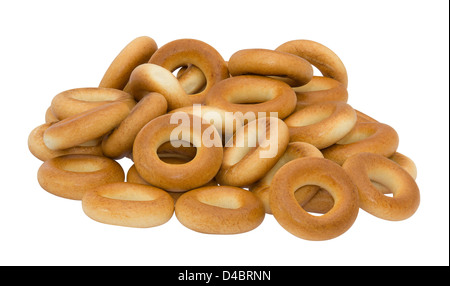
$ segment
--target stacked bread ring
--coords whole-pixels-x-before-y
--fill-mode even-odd
[[[85,87],[65,90],[54,96],[45,112],[45,121],[31,131],[28,138],[29,151],[42,162],[37,174],[40,186],[53,195],[82,202],[82,210],[91,219],[105,224],[144,228],[159,226],[169,221],[174,214],[182,225],[197,232],[212,234],[236,234],[251,231],[260,225],[267,214],[272,215],[285,230],[297,237],[308,240],[329,240],[344,234],[355,222],[360,210],[382,219],[392,221],[405,220],[415,213],[420,203],[420,192],[416,182],[417,168],[413,160],[398,151],[399,137],[395,129],[352,107],[349,103],[347,70],[339,57],[328,47],[310,40],[295,40],[284,43],[273,49],[246,49],[237,51],[226,61],[214,47],[197,39],[178,39],[159,47],[152,38],[144,36],[130,41],[111,63],[97,87]],[[133,161],[126,173],[120,159]],[[322,74],[314,75],[313,66]]]

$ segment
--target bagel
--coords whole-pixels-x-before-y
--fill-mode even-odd
[[[377,123],[379,122],[370,116],[360,111],[355,109],[355,111],[357,115],[357,122],[360,123],[366,123],[368,122]]]
[[[289,143],[289,133],[288,128],[284,122],[278,118],[272,117],[263,117],[249,123],[238,129],[232,138],[225,144],[222,164],[219,171],[216,176],[216,180],[219,184],[242,187],[248,186],[263,178],[266,173],[272,168],[284,153]]]
[[[200,117],[193,116],[185,113],[180,113],[185,116],[176,118],[178,113],[161,115],[154,119],[144,126],[136,137],[133,147],[133,158],[136,168],[139,173],[146,181],[155,186],[163,189],[169,191],[181,192],[201,186],[212,180],[218,171],[223,157],[223,150],[219,135],[213,126],[202,121]],[[165,163],[159,158],[157,153],[158,147],[174,138],[181,140],[189,141],[196,149],[196,155],[192,160],[185,164],[174,165]],[[182,123],[178,124],[180,118]],[[190,138],[179,138],[181,136]],[[208,137],[204,135],[213,135]]]
[[[130,79],[124,89],[124,91],[134,96],[134,98],[138,101],[151,92],[156,92],[161,94],[166,98],[169,110],[186,106],[192,105],[192,101],[186,93],[174,75],[166,69],[158,65],[146,63],[138,66],[133,71],[130,76]]]
[[[183,88],[187,94],[193,94],[201,92],[205,88],[207,81],[206,77],[200,69],[193,65],[189,65],[184,69],[180,69],[179,74],[177,74],[177,79],[179,80],[180,84]]]
[[[59,121],[59,117],[58,119],[54,114],[51,109],[51,106],[49,106],[46,111],[45,114],[45,123],[52,123],[57,122]]]
[[[141,228],[146,228],[159,226],[169,221],[173,215],[174,209],[174,203],[172,197],[165,191],[151,186],[122,182],[103,185],[87,190],[82,199],[82,208],[85,214],[92,219],[99,222],[112,225]]]
[[[120,159],[132,152],[134,140],[139,131],[150,121],[155,118],[166,113],[167,109],[167,102],[164,96],[158,93],[151,92],[139,101],[137,105],[131,110],[129,115],[109,134],[104,137],[102,143],[102,147],[104,155],[115,159]]]
[[[303,202],[302,206],[306,211],[316,213],[325,213],[330,210],[333,206],[334,202],[333,198],[326,190],[320,189],[308,202]],[[414,180],[417,176],[417,169],[415,163],[408,157],[400,153],[396,152],[393,156],[389,157],[390,160],[396,163],[406,171]],[[384,194],[390,194],[393,192],[385,186],[375,181],[371,181],[372,185],[380,192]]]
[[[253,185],[249,187],[249,190],[259,197],[263,203],[265,208],[265,212],[271,214],[272,212],[270,208],[269,196],[270,190],[270,185],[274,175],[280,168],[288,162],[298,158],[309,157],[316,157],[323,158],[323,156],[319,149],[312,145],[308,143],[302,142],[293,142],[289,143],[284,153],[274,166],[267,172],[263,178]],[[301,194],[301,197],[297,197],[297,201],[300,203],[304,201],[309,201],[311,197],[315,195],[319,188],[315,186],[305,186],[303,192],[297,192],[294,194]]]
[[[335,101],[348,102],[348,93],[347,89],[344,84],[338,81],[331,78],[320,76],[313,76],[310,82],[305,85],[298,87],[293,88],[296,94],[298,104],[309,104],[328,101]]]
[[[329,159],[336,162],[341,165],[345,162],[345,160],[356,153],[369,152],[379,154],[388,157],[392,156],[397,150],[399,142],[399,137],[396,131],[390,126],[386,124],[373,122],[367,122],[363,123],[361,122],[356,124],[354,128],[343,138],[331,146],[321,150],[325,158]]]
[[[231,55],[228,62],[228,70],[232,76],[247,75],[252,75],[273,76],[286,78],[291,86],[302,86],[310,82],[313,76],[313,69],[310,63],[304,59],[293,54],[276,51],[265,49],[246,49],[238,51]]]
[[[55,157],[58,157],[63,155],[76,154],[95,155],[102,156],[103,154],[101,145],[101,141],[99,140],[93,145],[86,144],[86,143],[66,149],[58,150],[52,150],[48,148],[45,144],[43,139],[44,133],[48,128],[55,123],[46,123],[38,126],[33,129],[30,133],[28,137],[28,147],[30,152],[37,158],[42,161],[45,161]]]
[[[348,76],[346,68],[340,58],[330,49],[322,44],[309,40],[293,40],[284,43],[274,50],[293,54],[305,59],[318,69],[322,74],[323,76],[332,78],[342,83],[347,89],[348,83]]]
[[[352,226],[356,219],[359,211],[358,194],[350,178],[341,166],[329,160],[323,158],[309,157],[292,160],[281,167],[275,175],[271,183],[270,190],[270,205],[274,216],[278,223],[290,233],[300,238],[310,240],[326,240],[335,238],[343,234]],[[331,193],[334,199],[334,205],[327,213],[320,216],[315,216],[308,213],[301,207],[294,196],[294,192],[301,187],[307,185],[314,185],[325,189]]]
[[[133,97],[129,94],[120,90],[108,88],[77,88],[64,91],[53,97],[51,104],[51,110],[54,116],[60,120],[62,120],[73,116],[113,101],[122,101],[128,104],[129,108],[133,108],[136,103]]]
[[[216,234],[235,234],[247,232],[253,230],[261,224],[265,216],[263,204],[254,194],[246,190],[240,188],[229,186],[208,186],[189,191],[179,197],[175,205],[175,215],[181,224],[190,229],[201,233]]]
[[[320,149],[328,147],[340,140],[352,130],[356,123],[357,117],[353,108],[345,102],[323,102],[309,105],[295,112],[285,119],[285,123],[289,128],[291,142],[300,141],[309,143]]]
[[[218,51],[207,43],[194,39],[178,39],[162,46],[153,54],[148,63],[159,65],[172,72],[176,70],[177,68],[191,64],[195,66],[202,71],[206,79],[206,84],[203,90],[197,93],[189,95],[193,103],[203,104],[206,95],[211,87],[222,80],[229,77],[227,66],[224,60]]]
[[[294,111],[297,101],[295,93],[289,85],[281,81],[263,76],[249,75],[242,75],[223,80],[212,87],[206,97],[205,104],[209,106],[213,106],[218,107],[226,111],[235,113],[242,113],[244,117],[247,114],[253,117],[253,119],[259,118],[261,115],[267,117],[272,116],[270,113],[276,112],[278,117],[282,119],[288,116]]]
[[[43,138],[45,145],[52,150],[57,150],[70,148],[91,140],[98,138],[104,135],[120,124],[128,115],[130,112],[130,108],[128,104],[122,101],[113,101],[113,102],[105,104],[70,117],[55,123],[45,130]]]
[[[362,209],[375,216],[382,219],[394,221],[404,220],[412,216],[418,208],[420,203],[420,194],[419,189],[415,181],[411,175],[396,163],[381,155],[370,153],[358,153],[348,158],[342,166],[352,180],[358,190],[360,206]],[[372,185],[371,180],[378,182],[390,189],[393,193],[393,197],[386,196],[380,192]]]
[[[158,48],[157,43],[151,38],[144,35],[133,40],[124,47],[109,66],[100,82],[99,87],[112,88],[122,90],[127,83],[132,72],[138,65],[146,63]]]
[[[90,189],[104,184],[124,181],[125,177],[124,171],[119,163],[106,157],[90,155],[65,155],[53,158],[46,161],[39,168],[37,177],[40,185],[43,189],[52,194],[61,197],[74,200],[81,200],[85,192]]]

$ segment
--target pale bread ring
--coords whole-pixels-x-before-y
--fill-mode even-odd
[[[184,121],[180,124],[176,120],[171,124],[172,117],[178,113],[173,114],[168,114],[157,117],[142,128],[136,137],[133,148],[133,160],[140,175],[151,184],[159,188],[169,191],[181,192],[201,186],[207,183],[213,179],[220,167],[223,156],[223,150],[219,135],[213,126],[202,121],[200,117],[184,114],[188,124]],[[195,157],[189,163],[176,165],[162,162],[157,153],[159,146],[171,140],[171,135],[178,136],[181,134],[176,132],[175,130],[188,134],[190,138],[187,138],[197,149]],[[202,137],[207,129],[212,132],[213,136],[211,146],[207,146]],[[200,128],[193,128],[196,123]],[[173,132],[177,134],[170,134]]]
[[[343,138],[331,146],[321,150],[325,158],[332,160],[341,165],[345,162],[345,160],[356,153],[369,152],[379,154],[388,157],[392,156],[397,150],[399,142],[399,137],[396,131],[390,126],[386,124],[374,122],[356,123],[354,128]]]
[[[291,86],[302,86],[310,82],[313,76],[313,69],[310,63],[306,60],[293,54],[276,51],[265,49],[246,49],[238,51],[231,55],[228,62],[228,70],[232,76],[247,75],[273,76],[287,78],[288,82]]]
[[[143,36],[134,39],[123,48],[110,65],[106,71],[99,85],[99,87],[113,88],[121,90],[124,88],[127,83],[132,72],[138,65],[146,63],[158,48],[156,43],[151,37]]]
[[[253,185],[249,187],[249,190],[259,197],[262,201],[265,208],[265,212],[270,214],[272,213],[269,200],[270,187],[273,177],[280,168],[287,163],[295,159],[306,157],[316,157],[323,158],[323,156],[319,149],[312,145],[308,143],[302,142],[292,142],[288,144],[288,145],[283,155],[272,168],[265,175],[265,176]],[[301,192],[295,192],[302,196],[296,198],[299,203],[306,201],[308,201],[315,195],[319,188],[315,186],[305,186],[306,189]]]
[[[340,140],[352,130],[356,123],[357,117],[353,108],[345,102],[323,102],[321,103],[316,103],[306,106],[300,110],[295,112],[285,119],[285,123],[289,128],[291,142],[299,141],[309,143],[320,149],[328,147]]]
[[[310,157],[305,157],[289,162],[279,169],[272,180],[270,192],[270,203],[273,214],[275,218],[280,224],[284,228],[292,234],[298,237],[309,240],[326,240],[338,237],[344,233],[352,226],[356,219],[359,211],[358,196],[357,192],[350,178],[341,166],[331,161],[322,158]],[[332,195],[335,202],[333,208],[325,214],[321,216],[314,216],[306,212],[298,203],[294,195],[295,191],[304,185],[316,185],[329,191]]]
[[[76,115],[96,107],[115,101],[122,101],[127,103],[130,109],[133,108],[136,103],[133,97],[129,94],[120,90],[108,88],[77,88],[64,91],[53,97],[51,104],[51,110],[54,116],[60,120]]]
[[[357,188],[358,189],[360,206],[362,209],[375,216],[387,220],[397,221],[406,219],[413,215],[419,207],[420,201],[420,194],[418,186],[411,175],[396,163],[381,155],[370,153],[359,153],[348,158],[343,165],[344,169],[348,174]],[[387,187],[392,191],[393,197],[386,196],[379,191],[372,185],[371,180],[378,182]]]
[[[136,106],[131,110],[129,115],[109,134],[104,137],[102,143],[102,147],[104,155],[115,159],[120,159],[131,153],[135,137],[136,137],[138,133],[148,122],[157,117],[166,113],[167,109],[167,102],[164,96],[158,93],[152,92],[140,100]]]
[[[193,39],[180,39],[168,43],[160,47],[151,58],[149,63],[160,65],[171,72],[175,71],[177,68],[191,64],[195,66],[202,71],[206,79],[206,85],[200,92],[189,95],[193,103],[203,104],[207,93],[214,85],[224,79],[229,77],[227,66],[223,58],[217,50],[205,42]]]
[[[104,135],[120,124],[128,115],[130,111],[130,108],[128,104],[122,101],[113,101],[113,102],[105,104],[70,117],[53,124],[44,133],[44,142],[47,147],[52,150],[57,150],[70,148],[81,144],[87,141],[98,138]]]
[[[252,75],[241,75],[223,80],[212,87],[205,100],[206,105],[218,107],[229,112],[238,113],[245,115],[248,113],[255,118],[259,118],[261,114],[266,117],[271,116],[270,112],[276,112],[278,117],[282,119],[288,116],[294,111],[297,100],[294,92],[289,85],[281,81],[267,77]]]
[[[288,127],[281,119],[273,117],[263,117],[250,122],[237,130],[233,137],[228,141],[224,148],[224,154],[222,164],[219,171],[216,176],[216,180],[219,184],[244,187],[253,184],[264,176],[276,163],[284,153],[289,143],[289,134]],[[264,129],[265,134],[261,134]]]
[[[177,201],[175,207],[175,213],[177,218],[185,227],[198,232],[212,234],[235,234],[247,232],[253,230],[261,224],[265,216],[263,204],[254,194],[246,190],[240,188],[228,186],[208,186],[189,191],[182,195]]]
[[[274,50],[290,53],[296,55],[305,59],[318,69],[324,76],[332,78],[342,83],[347,89],[348,83],[348,77],[346,68],[340,58],[329,48],[319,43],[309,40],[293,40],[285,43]]]
[[[145,228],[159,226],[169,221],[174,212],[174,203],[172,197],[165,191],[151,186],[122,182],[106,184],[89,190],[84,194],[82,201],[82,209],[87,216],[96,221],[107,224],[130,227]]]
[[[106,157],[89,155],[65,155],[47,160],[41,165],[38,171],[38,181],[43,189],[57,196],[69,199],[77,200],[81,200],[85,192],[90,189],[104,184],[116,182],[123,182],[125,178],[124,171],[119,163]]]

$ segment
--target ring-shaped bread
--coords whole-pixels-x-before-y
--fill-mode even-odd
[[[305,85],[298,87],[293,88],[296,94],[298,104],[310,104],[319,102],[330,101],[337,101],[348,102],[348,93],[347,89],[344,84],[338,81],[328,77],[318,76],[313,76],[310,82]]]
[[[205,122],[199,117],[184,113],[174,113],[160,116],[154,119],[144,126],[136,137],[133,147],[133,159],[137,170],[142,177],[151,184],[167,191],[181,192],[201,186],[212,180],[218,171],[221,165],[223,156],[223,149],[221,139],[215,127]],[[158,148],[163,144],[173,140],[181,140],[192,143],[196,150],[196,154],[194,158],[185,164],[167,164],[160,159],[157,152]]]
[[[153,55],[150,59],[149,63],[159,65],[172,72],[179,68],[190,64],[195,66],[202,71],[206,79],[206,85],[200,92],[189,95],[193,103],[203,104],[207,93],[214,85],[224,79],[229,77],[228,68],[221,54],[214,48],[205,42],[194,39],[179,39],[170,42],[160,47]]]
[[[326,240],[338,237],[344,233],[352,226],[356,219],[359,211],[358,194],[350,178],[341,166],[329,160],[323,158],[309,157],[305,157],[289,162],[279,169],[272,181],[270,191],[270,204],[274,217],[280,224],[284,228],[289,232],[297,237],[309,240]],[[300,188],[307,185],[314,185],[325,189],[334,197],[334,205],[328,212],[320,216],[315,216],[305,211],[299,204],[294,196],[294,192]]]
[[[169,221],[173,215],[174,211],[174,202],[171,196],[165,191],[155,187],[139,184],[124,182],[117,182],[103,185],[87,190],[82,199],[82,208],[85,214],[92,219],[99,222],[112,225],[140,228],[146,228],[159,226]]]
[[[310,82],[313,76],[313,69],[310,63],[306,60],[293,54],[277,51],[265,49],[247,49],[238,51],[231,55],[228,62],[228,70],[232,76],[247,75],[273,76],[287,78],[290,86],[302,86]]]
[[[180,223],[192,230],[203,233],[214,234],[235,234],[247,232],[253,230],[261,224],[265,216],[264,207],[261,201],[252,193],[246,190],[240,188],[229,186],[208,186],[191,190],[180,196],[175,205],[175,214]]]
[[[358,189],[360,206],[364,210],[377,217],[387,220],[395,221],[404,220],[412,216],[418,208],[420,203],[420,191],[414,179],[407,171],[391,160],[381,155],[370,153],[360,153],[352,156],[347,159],[342,166]],[[393,197],[386,196],[372,185],[371,180],[380,183],[392,191]]]
[[[247,115],[253,117],[253,119],[259,118],[261,115],[267,117],[274,115],[270,113],[277,113],[278,118],[284,119],[294,111],[297,101],[295,93],[289,85],[279,80],[267,77],[254,75],[242,75],[229,78],[221,81],[211,88],[205,100],[206,105],[218,107],[226,111],[236,113],[241,113],[244,117]]]
[[[124,170],[119,163],[107,157],[90,155],[65,155],[50,159],[44,162],[40,167],[37,175],[40,186],[48,192],[57,196],[69,199],[77,200],[81,200],[86,191],[92,188],[109,183],[123,182],[125,178]]]

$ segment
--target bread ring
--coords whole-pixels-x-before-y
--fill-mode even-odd
[[[198,116],[205,120],[216,128],[218,132],[221,137],[224,144],[233,136],[237,129],[243,126],[244,124],[241,119],[241,118],[234,116],[231,112],[227,113],[228,112],[218,107],[203,105],[204,106],[196,105],[175,109],[169,113],[182,112],[186,112],[186,113]]]
[[[308,202],[303,202],[302,206],[305,210],[309,212],[320,213],[325,213],[333,207],[334,201],[331,195],[325,190],[321,189]],[[408,172],[414,180],[417,176],[417,171],[416,166],[412,160],[408,157],[400,153],[396,152],[393,156],[389,157],[390,160],[396,163],[401,167],[407,172]],[[379,183],[372,181],[373,186],[379,191],[385,194],[390,194],[393,192],[385,186]]]
[[[397,150],[399,142],[399,138],[397,132],[391,127],[385,124],[372,122],[365,123],[357,123],[353,129],[343,138],[330,147],[321,150],[325,158],[329,159],[336,162],[341,165],[342,165],[347,158],[357,153],[368,152],[379,154],[388,157],[392,156]]]
[[[99,85],[101,87],[112,88],[122,90],[127,83],[132,72],[138,65],[146,63],[158,48],[156,43],[151,37],[143,36],[134,39],[122,49],[110,65],[103,77]]]
[[[190,64],[194,65],[202,71],[206,79],[206,85],[204,89],[197,93],[189,95],[193,103],[203,104],[206,95],[212,86],[224,79],[229,77],[227,66],[224,60],[218,51],[208,44],[198,40],[192,39],[180,39],[168,43],[159,48],[152,56],[149,62],[150,63],[162,66],[171,72],[175,71],[178,68]]]
[[[167,114],[156,118],[143,127],[136,137],[133,148],[133,159],[140,175],[151,184],[164,190],[180,192],[195,188],[203,185],[213,179],[220,167],[223,156],[223,150],[219,135],[213,126],[202,121],[200,117],[197,117],[184,113],[184,117],[179,117],[173,116],[179,113]],[[164,163],[158,156],[157,151],[159,146],[166,142],[170,141],[172,136],[179,136],[187,133],[190,138],[184,138],[193,144],[197,150],[196,155],[192,160],[185,164],[181,164],[177,165]],[[205,134],[212,134],[211,142],[205,142]],[[183,119],[180,125],[178,119]],[[180,131],[182,134],[175,132]]]
[[[293,54],[303,58],[310,62],[314,66],[326,77],[332,78],[342,83],[347,89],[348,83],[348,77],[346,68],[340,58],[330,49],[322,44],[308,40],[292,40],[294,41],[289,41],[281,45],[274,50]]]
[[[45,130],[43,138],[45,145],[52,150],[57,150],[70,148],[90,140],[98,138],[107,133],[120,124],[128,115],[130,111],[129,105],[122,101],[113,101],[113,102],[102,105],[73,116],[69,117],[54,124]]]
[[[378,154],[368,153],[360,153],[352,156],[346,160],[343,166],[357,188],[359,194],[360,208],[377,217],[387,220],[397,221],[406,219],[413,215],[419,207],[420,201],[420,194],[418,186],[410,174],[398,165],[387,158]],[[393,192],[393,197],[386,196],[381,193],[371,184],[371,180],[378,182],[389,188]]]
[[[289,128],[291,142],[296,141],[300,141],[309,143],[320,149],[328,147],[332,145],[344,137],[352,130],[356,123],[357,118],[354,109],[346,103],[342,102],[323,102],[309,105],[300,110],[295,112],[285,119],[285,123]]]
[[[355,111],[357,115],[357,123],[368,123],[366,122],[378,123],[378,121],[364,113],[360,111],[355,109]]]
[[[263,177],[276,163],[284,153],[289,143],[289,133],[288,128],[284,122],[278,118],[272,117],[263,117],[249,123],[237,130],[233,137],[225,145],[222,164],[219,171],[216,176],[216,180],[219,184],[242,187],[251,185]]]
[[[228,62],[228,70],[232,76],[247,75],[275,76],[288,78],[291,86],[301,86],[310,82],[313,76],[313,69],[310,63],[306,60],[293,54],[276,51],[265,49],[247,49],[238,51],[231,55]]]
[[[309,157],[316,157],[323,158],[323,156],[319,149],[312,145],[308,143],[302,142],[293,142],[289,143],[283,155],[273,167],[266,174],[263,178],[253,185],[248,189],[261,199],[263,203],[265,208],[265,212],[271,214],[272,212],[270,206],[269,199],[270,185],[274,175],[282,166],[291,161],[298,158]],[[309,201],[311,197],[315,195],[319,188],[316,186],[308,186],[308,190],[304,190],[304,192],[295,192],[303,196],[296,198],[300,203],[303,201]]]
[[[81,145],[61,150],[52,150],[47,147],[44,143],[43,137],[45,131],[55,123],[46,123],[38,126],[33,129],[30,133],[28,137],[28,147],[31,153],[37,158],[42,161],[45,161],[55,157],[58,157],[63,155],[74,154],[96,155],[100,156],[103,155],[102,149],[100,141],[95,145],[91,146],[83,146]]]
[[[167,109],[167,102],[164,96],[158,93],[152,92],[140,100],[137,105],[133,108],[128,116],[122,121],[118,127],[114,129],[111,133],[105,136],[102,143],[102,148],[105,156],[117,159],[123,158],[123,157],[132,152],[133,143],[136,136],[143,126],[153,119],[166,113]]]
[[[45,116],[45,123],[51,123],[58,122],[59,120],[54,114],[51,109],[51,106],[49,106],[46,111]]]
[[[141,100],[146,95],[151,92],[156,92],[161,94],[166,98],[168,105],[168,110],[182,107],[192,105],[192,102],[178,81],[172,73],[164,68],[153,64],[142,64],[134,69],[127,84],[123,90],[134,96],[137,101]]]
[[[206,105],[218,107],[229,112],[246,114],[248,113],[255,118],[259,118],[260,114],[267,117],[272,116],[270,112],[277,112],[279,118],[283,119],[291,114],[295,108],[297,100],[294,92],[289,85],[281,81],[267,77],[251,75],[243,75],[229,78],[221,81],[211,88],[205,100]]]
[[[133,108],[136,103],[133,97],[129,94],[120,90],[107,88],[78,88],[64,91],[58,94],[52,99],[51,110],[55,117],[61,120],[78,114],[113,101],[122,101],[127,103],[130,109]]]
[[[280,224],[284,228],[292,234],[298,237],[309,240],[327,240],[340,236],[352,226],[357,217],[359,209],[358,198],[357,192],[351,180],[342,167],[335,163],[322,158],[308,157],[293,160],[281,167],[272,180],[270,191],[270,203],[273,214],[275,218]],[[294,195],[295,191],[304,185],[316,185],[329,191],[332,195],[335,202],[333,208],[327,213],[320,216],[314,216],[306,212],[298,203]]]
[[[254,194],[246,190],[240,188],[228,186],[210,186],[195,189],[187,192],[178,199],[175,205],[175,214],[180,223],[192,230],[203,233],[214,234],[235,234],[247,232],[253,230],[261,224],[265,216],[263,204]]]
[[[82,198],[82,209],[87,216],[96,221],[107,224],[130,227],[145,228],[159,226],[169,221],[173,215],[174,211],[174,203],[172,197],[165,191],[151,186],[122,182],[102,185],[87,191]]]
[[[207,80],[205,76],[201,70],[195,66],[194,65],[190,65],[185,69],[183,69],[177,77],[181,85],[187,94],[193,94],[201,92],[205,87],[207,82]]]
[[[297,103],[305,104],[309,104],[327,101],[335,101],[348,102],[348,93],[347,89],[344,85],[338,81],[331,78],[320,76],[313,76],[311,81],[305,85],[298,87],[293,88],[296,94],[297,98]]]
[[[125,178],[124,171],[119,163],[106,157],[89,155],[65,155],[47,160],[39,168],[37,177],[40,185],[43,189],[57,196],[69,199],[77,200],[81,200],[84,194],[87,190],[104,184],[116,182],[123,182]]]

